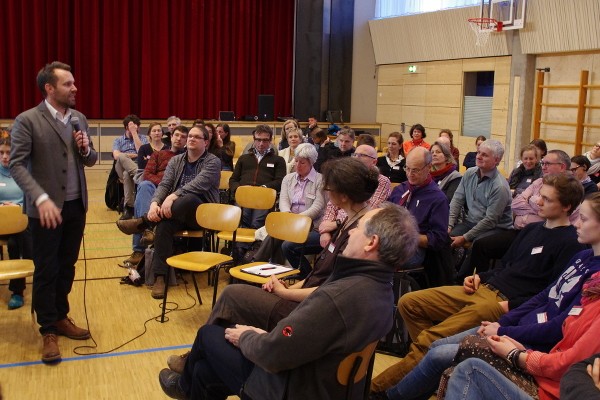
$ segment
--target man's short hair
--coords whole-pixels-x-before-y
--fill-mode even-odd
[[[566,172],[562,172],[557,174],[550,174],[543,177],[542,180],[543,184],[554,187],[558,194],[558,198],[561,205],[565,207],[570,206],[568,213],[569,216],[577,208],[584,198],[584,191],[582,183],[576,178],[573,175]]]
[[[417,222],[407,209],[391,203],[386,202],[381,204],[381,209],[370,218],[364,225],[364,232],[366,236],[377,235],[379,238],[379,261],[388,265],[394,272],[412,258],[418,246],[419,234],[417,227]]]
[[[260,124],[259,126],[258,124],[253,132],[253,136],[254,136],[258,133],[265,133],[269,134],[269,139],[272,139],[273,135],[273,133],[272,128],[268,125],[264,124]]]
[[[49,84],[55,87],[57,83],[58,79],[54,71],[56,69],[60,69],[65,70],[71,72],[71,67],[67,64],[58,61],[54,61],[54,62],[47,64],[38,72],[37,79],[37,84],[44,98],[48,96],[45,88],[45,84]]]
[[[487,148],[487,149],[491,150],[493,155],[499,160],[501,160],[504,154],[504,148],[502,144],[497,140],[492,139],[488,139],[481,143],[479,147]]]
[[[133,122],[135,125],[139,126],[141,125],[141,121],[139,117],[133,114],[130,114],[125,117],[123,121],[123,126],[124,124],[125,129],[127,129],[129,122]]]
[[[586,156],[582,155],[578,155],[571,158],[571,162],[578,164],[579,166],[583,166],[585,171],[586,171],[591,167],[591,163],[589,159]]]
[[[559,150],[555,149],[557,150],[551,150],[546,153],[549,154],[555,154],[558,159],[558,162],[562,163],[565,167],[566,170],[570,170],[570,166],[571,162],[570,156],[565,152],[563,150]]]
[[[175,121],[178,127],[181,123],[181,119],[176,116],[170,116],[167,120],[167,125],[170,121],[175,120]]]
[[[313,140],[315,138],[318,138],[322,140],[326,140],[328,137],[327,132],[324,130],[320,128],[317,129],[311,132],[311,135],[313,136]]]
[[[189,130],[186,126],[182,125],[179,125],[173,129],[173,132],[178,131],[186,134],[186,136],[189,132]]]
[[[364,144],[364,145],[368,145],[374,148],[377,148],[375,139],[372,134],[364,133],[358,136],[357,143],[357,147]]]
[[[348,135],[351,139],[353,142],[355,139],[355,132],[353,129],[349,128],[342,128],[337,134],[338,137],[342,135]]]

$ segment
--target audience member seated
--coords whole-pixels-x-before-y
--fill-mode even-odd
[[[261,288],[243,284],[230,285],[224,288],[213,309],[207,323],[227,327],[235,323],[249,324],[270,331],[280,320],[288,315],[296,306],[329,278],[332,273],[336,258],[346,247],[350,231],[355,228],[359,219],[370,209],[367,202],[378,186],[377,171],[368,168],[363,164],[349,157],[332,161],[328,167],[324,168],[323,177],[324,190],[328,191],[332,202],[343,209],[348,215],[335,232],[331,241],[321,252],[317,258],[314,267],[305,279],[290,286],[273,278]]]
[[[597,184],[600,190],[600,142],[597,142],[592,149],[584,154],[590,162],[591,166],[588,171],[588,174],[593,181]]]
[[[574,309],[572,314],[567,317],[563,325],[563,338],[548,353],[527,349],[525,345],[508,336],[491,335],[486,341],[496,358],[494,362],[509,362],[511,367],[503,373],[496,369],[494,365],[480,358],[487,349],[477,349],[476,354],[458,364],[452,372],[447,385],[446,399],[460,398],[467,399],[495,399],[503,396],[513,399],[523,399],[537,396],[541,399],[559,399],[559,382],[569,367],[579,360],[600,351],[600,342],[597,335],[600,330],[600,273],[596,273],[584,283],[581,301],[582,306]]]
[[[209,134],[209,144],[207,148],[208,151],[218,157],[219,155],[218,147],[217,143],[218,135],[216,134],[216,130],[213,124],[211,123],[205,123],[204,126]]]
[[[402,135],[398,132],[391,132],[388,138],[387,145],[387,151],[386,155],[379,157],[376,164],[379,169],[381,174],[385,176],[393,183],[401,183],[406,181],[407,177],[404,168],[406,163],[402,145],[403,141]]]
[[[143,258],[145,248],[154,242],[154,231],[148,228],[143,219],[147,214],[153,197],[157,187],[161,182],[170,159],[184,151],[187,140],[188,130],[185,126],[178,126],[173,131],[170,137],[171,143],[171,148],[162,150],[158,152],[153,153],[147,163],[142,176],[142,180],[138,185],[135,201],[134,210],[134,218],[127,220],[117,220],[117,226],[124,234],[133,234],[132,243],[133,252],[130,257],[123,261],[123,266],[129,266],[136,267]]]
[[[477,151],[473,152],[469,152],[466,154],[462,164],[466,169],[471,168],[476,166],[476,161]],[[488,139],[485,136],[481,135],[477,137],[475,142],[476,146],[476,150],[478,150],[481,143],[482,143]]]
[[[363,133],[358,136],[356,145],[357,147],[364,144],[372,147],[376,149],[377,149],[376,141],[375,140],[374,136],[368,133]]]
[[[389,201],[408,209],[415,219],[418,225],[419,235],[419,244],[415,255],[400,269],[411,269],[423,264],[426,249],[437,251],[449,245],[449,239],[447,231],[447,224],[449,213],[447,198],[436,183],[432,179],[430,173],[430,167],[432,160],[432,154],[423,147],[419,147],[412,150],[407,156],[405,169],[409,179],[395,188],[389,197]]]
[[[560,399],[567,400],[579,400],[583,399],[596,400],[600,400],[600,352],[580,362],[573,364],[560,380]]]
[[[337,206],[331,197],[327,204],[322,220],[318,227],[318,232],[311,231],[304,248],[304,255],[317,254],[327,247],[331,243],[333,235],[339,230],[347,216],[344,208]],[[381,175],[374,165],[376,158],[376,151],[373,147],[366,145],[357,147],[354,158],[358,158],[367,168],[372,169],[377,172],[378,180],[377,188],[367,202],[369,208],[372,209],[379,207],[381,203],[387,199],[390,193],[390,182],[385,176]],[[302,246],[291,243],[286,243],[282,250],[286,259],[293,265],[297,265],[300,261],[301,270],[306,270],[311,267],[306,257],[301,257]]]
[[[547,155],[548,151],[547,149],[547,145],[543,139],[533,139],[529,144],[534,146],[536,148],[537,158],[539,160],[541,160]],[[515,168],[516,167],[518,167],[522,164],[522,160],[519,160],[516,164]]]
[[[355,132],[349,128],[345,128],[338,131],[335,143],[327,141],[322,142],[318,150],[319,155],[314,167],[320,173],[323,164],[330,160],[335,158],[351,156],[355,150],[353,146],[355,138]]]
[[[228,124],[218,124],[216,128],[217,136],[216,144],[218,149],[217,154],[221,161],[222,165],[222,170],[229,171],[233,171],[233,161],[235,153],[235,149],[236,145],[234,141],[231,140],[231,135],[230,128]]]
[[[587,196],[598,191],[597,185],[591,179],[588,174],[591,164],[588,158],[582,155],[571,157],[571,162],[570,169],[573,174],[582,184],[584,188],[585,196]]]
[[[293,131],[300,130],[298,122],[294,119],[289,119],[284,122],[281,129],[281,134],[280,141],[278,146],[278,150],[281,151],[289,146],[288,137],[288,133]],[[300,136],[302,139],[302,134]]]
[[[0,131],[0,206],[23,206],[24,198],[23,192],[11,176],[9,168],[11,142],[8,132]],[[13,235],[0,237],[0,239],[7,240],[8,255],[9,259],[32,259],[32,239],[30,230],[27,228],[23,232]],[[24,305],[24,298],[23,294],[26,287],[26,282],[25,278],[10,279],[8,288],[12,293],[8,305],[9,310],[20,308]]]
[[[476,168],[472,168],[466,171],[457,188],[450,204],[450,215],[448,227],[448,231],[452,239],[452,247],[462,247],[467,242],[472,242],[503,229],[508,229],[512,227],[512,216],[510,206],[510,191],[507,181],[500,173],[497,168],[503,156],[504,152],[502,144],[495,140],[487,140],[479,145],[476,160]],[[466,218],[463,222],[458,222],[464,208],[468,210]]]
[[[164,144],[170,147],[171,145],[171,137],[173,132],[175,128],[181,125],[181,119],[176,116],[170,116],[167,120],[166,122],[167,130],[163,133],[162,140]]]
[[[314,134],[314,133],[321,128],[319,128],[317,119],[314,116],[308,117],[308,123],[305,129],[303,130],[304,142],[308,142],[312,144],[314,144],[313,140]]]
[[[459,184],[462,178],[461,174],[457,171],[456,159],[452,155],[448,146],[440,141],[444,138],[440,138],[431,146],[430,150],[432,158],[431,169],[431,175],[433,180],[447,197],[448,204],[450,203]]]
[[[508,179],[513,198],[520,194],[536,180],[542,176],[542,168],[539,162],[537,148],[531,144],[521,148],[520,156],[521,164],[512,171]]]
[[[155,283],[152,290],[152,297],[158,299],[163,298],[165,283],[165,276],[168,270],[166,259],[173,255],[173,235],[176,231],[184,229],[200,229],[196,221],[196,210],[199,204],[219,201],[219,187],[221,166],[218,158],[206,150],[208,143],[208,133],[204,127],[195,126],[189,130],[187,141],[187,151],[182,154],[175,156],[169,161],[162,180],[155,191],[146,219],[157,224],[155,229],[154,256],[151,264],[155,278]]]
[[[152,122],[148,128],[148,133],[149,143],[144,144],[139,148],[137,160],[137,170],[133,180],[136,185],[140,182],[144,170],[148,161],[153,154],[170,147],[164,144],[161,139],[163,134],[162,127],[158,122]]]
[[[211,325],[202,326],[180,373],[165,368],[159,373],[159,381],[165,393],[172,398],[205,398],[224,399],[230,395],[239,395],[243,398],[334,399],[345,398],[347,387],[336,378],[339,363],[350,354],[361,350],[384,335],[392,326],[392,313],[382,313],[393,297],[390,282],[394,269],[411,257],[417,241],[413,220],[405,210],[389,204],[386,208],[369,211],[352,231],[348,245],[337,260],[334,272],[329,280],[272,329],[237,324],[227,328]],[[365,379],[354,384],[353,393],[363,395]]]
[[[269,125],[258,125],[253,132],[253,144],[249,151],[241,156],[238,160],[235,166],[234,171],[229,181],[230,191],[234,197],[236,189],[240,186],[259,186],[268,187],[279,191],[281,187],[282,178],[286,175],[286,169],[285,160],[281,157],[277,155],[271,147],[273,133]],[[258,210],[244,209],[242,217],[242,227],[257,229],[263,226],[269,210]]]
[[[287,138],[288,146],[279,152],[279,156],[285,160],[286,166],[286,173],[288,174],[295,171],[295,153],[298,146],[303,141],[302,136],[302,131],[298,128],[292,129],[286,132]]]
[[[326,198],[323,188],[322,175],[312,167],[317,158],[317,152],[313,145],[304,142],[296,148],[295,159],[296,171],[285,176],[282,182],[279,203],[280,212],[291,212],[296,214],[305,215],[312,219],[315,233],[325,208]],[[254,255],[254,260],[268,261],[275,248],[279,257],[272,261],[281,264],[285,262],[283,254],[285,248],[291,246],[303,246],[300,244],[278,240],[267,236],[259,249]],[[300,279],[305,279],[311,270],[310,265],[301,263],[299,256],[289,262],[295,268],[300,267]],[[291,148],[296,132],[289,132],[288,137]]]
[[[318,129],[313,130],[311,134],[312,135],[310,141],[309,139],[309,143],[311,143],[316,147],[314,148],[318,151],[321,146],[329,142],[329,139],[326,131],[322,129],[318,128]]]
[[[439,134],[439,138],[447,138],[449,141],[449,146],[451,153],[452,156],[455,161],[455,163],[458,163],[459,159],[460,153],[458,148],[454,146],[453,139],[453,134],[451,130],[449,129],[442,129]]]
[[[409,352],[402,360],[389,368],[372,381],[372,390],[378,392],[386,390],[400,381],[419,363],[433,341],[453,335],[477,325],[483,321],[497,321],[502,315],[519,306],[544,289],[551,282],[558,278],[573,255],[585,247],[578,242],[576,229],[570,224],[567,214],[569,210],[577,206],[583,195],[583,190],[573,176],[548,176],[542,190],[541,212],[547,221],[531,224],[521,231],[501,261],[501,265],[490,271],[483,272],[464,278],[463,287],[448,286],[407,293],[400,298],[398,308],[412,340]],[[571,198],[566,207],[559,203],[559,198],[565,195]]]
[[[560,276],[544,290],[523,304],[504,315],[496,322],[483,321],[480,326],[449,337],[437,340],[433,342],[423,360],[397,384],[386,392],[389,399],[413,399],[428,398],[437,387],[443,371],[451,365],[460,343],[465,336],[477,333],[483,336],[506,335],[526,344],[535,350],[549,351],[562,338],[561,327],[572,307],[580,305],[581,285],[594,273],[600,271],[600,260],[591,250],[584,250],[575,255],[567,264]],[[600,239],[585,237],[579,235],[577,239],[579,243],[592,245]],[[600,206],[600,195],[591,206],[590,211]],[[600,222],[600,212],[593,211],[592,218],[597,218]],[[575,224],[580,227],[581,221]],[[380,394],[378,398],[386,398]]]
[[[140,147],[148,142],[147,136],[138,133],[141,121],[136,115],[131,114],[124,118],[123,123],[125,130],[123,136],[116,138],[113,143],[113,157],[115,161],[115,169],[119,177],[123,181],[125,207],[122,218],[127,219],[132,218],[134,213],[134,195],[135,191],[133,178],[137,170],[137,158]]]
[[[404,154],[407,156],[411,149],[417,147],[423,147],[429,150],[430,148],[430,144],[424,141],[426,135],[425,128],[420,124],[416,124],[411,127],[409,133],[411,140],[403,142],[403,146]]]

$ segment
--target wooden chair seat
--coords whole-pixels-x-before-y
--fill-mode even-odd
[[[236,231],[236,242],[241,243],[253,243],[255,240],[255,234],[256,230],[249,228],[238,228]],[[233,232],[220,232],[216,235],[218,239],[228,241],[233,241]]]
[[[170,257],[166,260],[167,264],[172,267],[195,272],[205,272],[217,265],[226,263],[232,260],[230,256],[217,253],[198,251],[185,253]]]
[[[33,275],[34,271],[34,265],[32,260],[20,259],[13,260],[4,260],[0,261],[0,281],[7,280],[22,278],[28,277]]]
[[[260,276],[252,274],[242,271],[242,268],[247,268],[260,265],[266,262],[254,262],[231,268],[229,271],[229,273],[233,278],[256,284],[263,284],[270,280],[270,276]],[[292,269],[294,270],[275,275],[278,279],[282,279],[286,277],[296,275],[300,273],[300,270],[296,269]]]

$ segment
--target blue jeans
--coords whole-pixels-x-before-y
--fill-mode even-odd
[[[300,278],[303,279],[311,272],[312,268],[305,256],[301,256],[302,246],[304,246],[304,255],[311,254],[319,254],[323,249],[320,245],[320,234],[316,231],[312,231],[310,231],[306,242],[304,245],[286,241],[283,242],[282,249],[283,256],[287,259],[292,267],[301,269]]]
[[[141,217],[149,211],[149,207],[151,203],[152,198],[156,190],[156,186],[150,181],[144,180],[138,184],[136,196],[134,206],[134,217],[137,218]],[[140,252],[144,252],[144,247],[140,243],[142,235],[139,232],[133,235],[132,241],[132,245],[133,251]]]
[[[443,371],[447,368],[451,366],[458,350],[459,345],[463,338],[469,335],[475,335],[479,326],[452,336],[434,341],[431,345],[429,350],[419,364],[397,384],[386,391],[388,398],[392,400],[407,399],[429,399],[438,387]],[[453,399],[451,396],[446,398]]]
[[[446,396],[447,399],[476,400],[487,399],[526,400],[531,398],[516,385],[488,363],[478,358],[470,358],[460,363],[454,370],[449,380]]]

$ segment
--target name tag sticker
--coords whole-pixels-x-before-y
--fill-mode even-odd
[[[400,166],[393,166],[392,169],[395,170],[399,170],[400,168]]]
[[[583,309],[581,306],[575,306],[569,311],[568,315],[572,316],[576,316],[580,315]]]
[[[333,253],[335,250],[335,245],[332,243],[330,243],[328,247],[328,251],[331,253]]]
[[[0,187],[4,187],[8,185],[7,184],[3,182],[0,182]]]
[[[531,183],[532,181],[531,177],[530,179],[529,177],[526,181],[527,183]]]
[[[543,246],[538,246],[540,247],[536,247],[532,249],[531,253],[532,255],[537,254],[541,254],[543,249]]]
[[[538,313],[537,316],[537,322],[539,323],[543,323],[547,322],[547,315],[544,311],[543,313]]]
[[[275,165],[272,163],[267,163],[267,167],[272,168],[274,168]]]

